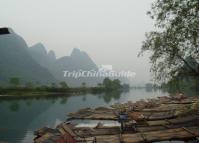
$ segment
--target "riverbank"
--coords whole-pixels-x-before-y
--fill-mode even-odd
[[[103,125],[99,123],[96,127],[80,127],[76,126],[70,122],[63,122],[55,128],[57,129],[43,128],[35,132],[36,137],[34,141],[36,143],[40,142],[41,143],[47,140],[55,142],[66,142],[69,138],[74,140],[83,139],[94,139],[98,143],[105,143],[109,142],[118,143],[122,141],[128,143],[137,143],[146,141],[151,142],[155,141],[174,140],[196,140],[197,137],[199,137],[199,101],[198,97],[187,97],[180,95],[181,96],[167,97],[162,97],[154,99],[145,100],[141,100],[134,103],[130,101],[130,102],[122,104],[115,104],[109,107],[90,108],[82,109],[76,112],[69,114],[70,118],[69,120],[71,121],[75,119],[94,120],[106,120],[119,121],[123,124],[122,127],[113,126],[109,127]],[[78,138],[74,137],[78,135]]]
[[[89,93],[96,94],[104,92],[110,92],[113,90],[107,90],[103,87],[83,87],[65,88],[57,88],[53,87],[53,88],[48,87],[30,88],[24,88],[20,87],[22,88],[0,88],[0,99],[5,98],[13,98],[22,97],[26,98],[37,97],[42,97],[63,96],[76,95],[80,94],[84,94]],[[116,91],[120,92],[125,91],[128,89],[123,89],[121,88]]]

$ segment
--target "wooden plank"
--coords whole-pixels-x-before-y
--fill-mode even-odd
[[[145,137],[148,142],[162,141],[171,140],[182,140],[194,138],[199,136],[199,128],[194,127],[190,127],[189,130],[195,134],[195,136],[193,135],[181,128],[174,129],[170,129],[159,131],[146,132],[144,133]],[[123,135],[123,139],[125,143],[142,143],[143,141],[143,139],[140,133],[136,133],[138,134],[125,134]]]
[[[150,126],[166,125],[173,124],[188,124],[194,122],[198,123],[199,125],[199,116],[197,115],[192,115],[188,116],[185,116],[172,119],[159,120],[151,121],[147,121],[147,124]]]
[[[151,115],[149,118],[145,119],[151,121],[156,120],[160,120],[167,119],[171,119],[177,116],[173,115],[174,114],[166,114],[164,115]]]
[[[147,121],[148,126],[155,126],[164,125],[168,125],[170,123],[166,120],[158,120],[154,121]]]
[[[173,140],[181,140],[188,139],[196,137],[194,136],[188,132],[181,128],[177,128],[179,129],[172,129],[160,131],[148,132],[132,134],[124,134],[123,133],[122,138],[125,143],[141,143],[145,141],[143,140],[147,141],[146,140],[150,142],[155,141]],[[97,136],[96,138],[98,143],[107,143],[112,142],[117,143],[117,142],[119,143],[119,134],[115,135],[107,135]],[[189,130],[195,134],[196,131],[198,134],[198,128],[190,128]],[[143,137],[144,134],[144,139]]]
[[[187,102],[181,101],[183,102],[177,101],[170,101],[172,102],[167,102],[163,104],[192,104],[197,102],[191,101],[185,101]]]
[[[194,136],[196,136],[196,134],[187,128],[183,127],[181,128],[188,132]]]
[[[191,131],[191,132],[195,134],[195,136],[199,137],[199,127],[187,127],[187,129]]]
[[[159,109],[155,108],[153,109],[147,109],[139,110],[139,112],[152,112],[150,113],[157,112],[170,112],[172,110],[168,109]]]
[[[171,129],[160,131],[148,132],[146,133],[147,139],[148,141],[153,142],[158,141],[173,140],[182,140],[196,137],[191,134],[187,132],[180,128],[177,129]]]
[[[139,133],[135,134],[123,134],[122,136],[124,143],[144,143],[145,142],[141,134]]]
[[[79,115],[72,116],[72,114],[68,120],[69,121],[75,119],[90,120],[108,120],[117,121],[118,120],[117,116],[112,113],[95,113],[85,116],[77,116]]]
[[[38,138],[34,140],[34,143],[42,143],[47,140],[51,137],[55,135],[51,133],[47,133]]]
[[[150,126],[146,127],[138,127],[137,130],[139,132],[147,132],[152,131],[163,130],[168,129],[166,127],[162,126]]]
[[[199,116],[197,115],[188,115],[190,116],[177,117],[179,118],[171,119],[167,120],[169,123],[174,124],[178,124],[182,123],[191,122],[199,119]]]
[[[96,142],[99,143],[120,143],[120,136],[118,133],[117,135],[113,135],[99,136],[96,137]]]
[[[88,108],[82,109],[74,113],[70,113],[68,116],[70,117],[69,120],[74,119],[85,119],[100,120],[117,120],[117,115],[115,115],[114,110],[110,108],[102,107],[101,107],[94,109]]]
[[[90,128],[85,129],[87,128],[82,129],[84,128],[80,129],[75,129],[76,132],[80,135],[85,137],[92,136],[96,136],[109,135],[113,135],[118,134],[120,133],[120,129],[118,128],[108,128],[110,129],[106,128],[96,128],[98,129]]]

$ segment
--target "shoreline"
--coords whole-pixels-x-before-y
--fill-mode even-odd
[[[18,90],[13,90],[9,91],[9,90],[3,94],[2,93],[0,90],[0,100],[11,99],[23,99],[40,98],[52,98],[65,97],[76,96],[88,94],[93,94],[95,95],[103,93],[114,93],[112,92],[120,93],[129,91],[130,90],[125,90],[121,89],[117,90],[108,90],[101,89],[99,90],[94,87],[95,88],[86,88],[82,89],[78,88],[70,88],[68,91],[68,89],[65,91],[59,89],[59,88],[54,91],[47,91],[31,90],[27,91],[22,89]]]
[[[141,143],[145,139],[150,142],[154,141],[177,140],[187,140],[194,139],[199,136],[199,111],[198,107],[199,103],[199,97],[186,97],[182,95],[174,96],[173,97],[167,96],[145,100],[141,100],[134,103],[132,101],[122,104],[118,103],[110,106],[111,107],[86,108],[70,114],[69,115],[71,118],[65,122],[63,122],[54,129],[45,127],[40,129],[35,132],[35,138],[34,143],[42,143],[46,140],[62,141],[66,141],[68,136],[74,136],[70,134],[73,133],[84,138],[94,138],[97,143],[107,143],[107,141],[118,143],[122,140],[126,143]],[[124,123],[123,127],[109,126],[104,125],[99,122],[96,127],[85,126],[83,127],[74,125],[72,121],[77,119],[94,120],[106,120],[119,121],[122,125],[122,122],[119,119],[121,115],[128,115],[128,118],[123,122]],[[140,137],[140,134],[145,134],[147,138]],[[56,131],[56,135],[52,133]],[[153,137],[149,136],[153,135]]]
[[[92,93],[96,93],[109,92],[116,91],[120,92],[121,91],[125,91],[122,89],[115,89],[107,91],[105,88],[97,87],[96,87],[78,88],[80,87],[76,88],[65,88],[67,89],[61,88],[49,88],[45,89],[29,88],[0,88],[0,97],[9,97],[13,96],[17,97],[28,96],[45,96],[59,94],[57,95],[71,94],[75,94]]]

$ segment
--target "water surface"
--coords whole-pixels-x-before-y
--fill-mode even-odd
[[[0,141],[6,141],[10,143],[26,143],[33,142],[33,135],[34,131],[42,127],[46,126],[50,127],[54,127],[61,122],[67,119],[67,113],[73,112],[78,110],[82,108],[89,107],[108,106],[117,102],[122,103],[129,101],[136,101],[142,99],[153,98],[159,96],[165,96],[169,94],[158,90],[154,91],[142,89],[134,89],[127,92],[120,93],[116,92],[110,93],[95,94],[75,95],[52,98],[52,97],[41,98],[21,99],[4,100],[0,100]]]

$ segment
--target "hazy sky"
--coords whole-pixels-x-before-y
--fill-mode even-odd
[[[149,80],[149,65],[147,56],[139,58],[137,56],[142,44],[142,42],[145,38],[145,33],[153,29],[153,22],[146,14],[150,7],[153,0],[0,0],[0,26],[4,28],[4,26],[13,28],[13,30],[24,38],[30,46],[39,42],[43,43],[48,50],[54,50],[58,58],[65,55],[69,55],[73,48],[76,47],[87,52],[89,54],[96,64],[113,65],[113,68],[119,70],[131,70],[137,72],[136,82],[144,82]]]

